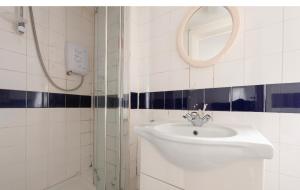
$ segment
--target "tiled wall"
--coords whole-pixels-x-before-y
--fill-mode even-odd
[[[94,45],[94,19],[93,8],[71,7],[34,7],[37,29],[41,47],[46,66],[51,76],[60,86],[69,88],[78,84],[79,78],[65,75],[64,54],[64,42],[69,41],[77,43],[89,49],[89,59],[91,71],[85,78],[83,86],[78,90],[67,94],[54,88],[47,80],[39,64],[31,30],[27,7],[24,8],[26,23],[26,32],[22,35],[16,33],[15,28],[17,7],[0,7],[0,98],[0,176],[0,189],[23,190],[40,190],[66,179],[80,172],[92,174],[88,169],[92,159],[92,113],[90,106],[80,107],[80,100],[89,99],[92,94],[92,76]]]
[[[300,52],[300,7],[238,7],[241,21],[239,33],[233,47],[218,64],[205,68],[191,68],[179,57],[176,47],[176,33],[182,19],[189,7],[133,7],[130,9],[132,16],[132,38],[130,50],[131,54],[131,91],[136,92],[152,92],[197,89],[204,89],[269,84],[300,82],[299,68]],[[277,113],[278,109],[271,113],[262,112],[218,111],[211,111],[216,122],[251,124],[259,130],[272,142],[275,148],[275,157],[270,161],[266,161],[265,174],[265,190],[299,190],[300,178],[300,168],[298,162],[300,155],[299,129],[300,117],[297,113]],[[151,120],[168,121],[174,121],[181,120],[181,116],[187,111],[183,110],[171,110],[139,109],[131,111],[132,127],[137,124]],[[294,87],[290,92],[297,94],[300,90]],[[137,145],[137,138],[133,135],[133,143]],[[280,111],[287,112],[292,112],[288,109]]]

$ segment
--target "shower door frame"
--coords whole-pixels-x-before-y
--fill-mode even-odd
[[[119,160],[118,159],[119,165],[116,166],[117,171],[116,175],[118,176],[118,190],[122,190],[122,179],[126,176],[122,176],[122,157],[121,153],[122,143],[122,138],[123,114],[122,110],[127,108],[123,108],[124,89],[123,86],[124,58],[124,21],[125,7],[119,7],[120,15],[119,33],[118,48],[119,52],[118,57],[119,57],[118,62],[119,65],[118,70],[118,91],[117,95],[118,99],[118,109],[117,113],[119,117],[118,118],[118,129],[117,133],[118,133],[117,137],[119,138],[119,148],[117,152]],[[109,7],[105,7],[105,50],[104,48],[105,53],[104,64],[105,64],[104,79],[105,88],[104,89],[105,93],[104,110],[104,153],[104,177],[104,189],[107,189],[106,179],[107,177],[107,168],[106,164],[107,160],[107,103],[108,90],[107,92],[108,86],[108,73],[107,68],[108,62],[107,58],[108,52],[108,42],[107,44],[108,38],[108,11]],[[97,18],[99,13],[98,12],[99,7],[97,7],[95,13],[95,42],[98,43],[99,34],[98,29],[102,26],[98,26]],[[95,133],[94,138],[94,165],[95,167],[97,164],[96,144],[97,133]],[[97,184],[96,180],[99,176],[98,169],[94,167],[93,177],[95,186]],[[99,60],[98,51],[98,47],[95,43],[95,63],[96,65]],[[96,115],[97,111],[95,109],[95,118],[94,127],[96,132],[96,125],[99,124],[98,119]],[[98,100],[94,99],[97,106],[98,104]],[[94,87],[96,86],[97,82],[96,80]],[[94,69],[97,68],[95,64]]]

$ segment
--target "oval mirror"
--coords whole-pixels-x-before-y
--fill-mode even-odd
[[[239,23],[238,14],[236,9],[232,7],[212,6],[210,7],[200,7],[194,8],[188,13],[181,26],[178,33],[177,43],[179,52],[182,58],[189,64],[195,67],[205,67],[216,63],[229,49],[232,45],[236,37],[238,29]]]

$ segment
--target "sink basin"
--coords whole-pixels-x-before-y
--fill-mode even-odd
[[[154,127],[154,128],[157,132],[161,132],[162,134],[180,138],[195,138],[200,137],[213,138],[224,137],[228,137],[236,135],[235,131],[229,128],[221,127],[218,126],[214,127],[197,127],[191,126],[188,124],[171,124],[173,125],[168,124],[170,125],[159,125]]]
[[[206,125],[202,127],[194,127],[188,123],[153,123],[137,126],[135,129],[138,135],[146,139],[158,149],[164,157],[172,163],[186,170],[205,170],[223,166],[244,159],[271,159],[273,156],[273,148],[270,142],[255,129],[249,126],[235,125],[228,125],[212,123]]]

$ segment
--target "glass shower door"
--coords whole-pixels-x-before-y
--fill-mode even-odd
[[[95,100],[96,104],[95,109],[95,173],[94,181],[98,190],[113,190],[126,189],[121,187],[122,176],[125,172],[121,172],[121,148],[122,135],[121,129],[123,122],[123,109],[122,105],[123,93],[123,86],[121,82],[123,79],[123,50],[121,46],[122,44],[122,27],[123,13],[121,7],[98,7],[97,13],[95,19],[96,24],[95,28],[96,35],[95,56]]]
[[[94,144],[95,159],[94,160],[94,182],[98,190],[105,190],[105,174],[106,146],[106,107],[106,96],[107,92],[106,79],[106,33],[106,7],[98,7],[95,17],[95,67],[94,65],[95,73],[94,75],[95,79],[94,88],[95,102],[94,115],[95,113],[94,127],[95,131]]]

